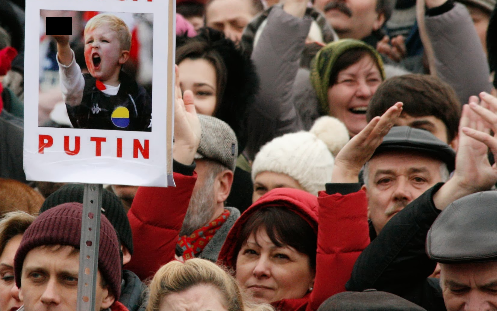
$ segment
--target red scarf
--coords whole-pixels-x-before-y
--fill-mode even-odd
[[[209,242],[215,234],[227,220],[230,214],[229,210],[225,209],[223,213],[216,219],[211,222],[207,225],[194,231],[190,236],[180,236],[178,240],[178,244],[183,251],[183,259],[186,260],[193,258],[197,255],[202,252],[204,248]]]

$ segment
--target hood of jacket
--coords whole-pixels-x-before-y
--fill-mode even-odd
[[[289,188],[279,188],[272,190],[264,195],[246,210],[235,223],[228,234],[219,254],[218,259],[218,263],[234,271],[236,270],[236,263],[238,252],[235,248],[241,231],[250,216],[258,211],[271,206],[283,206],[287,208],[298,215],[308,223],[317,235],[318,229],[318,202],[317,197],[302,190]]]

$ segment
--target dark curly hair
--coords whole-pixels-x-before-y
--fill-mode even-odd
[[[246,145],[248,133],[246,129],[247,111],[254,100],[254,96],[258,89],[259,80],[252,62],[248,57],[244,55],[234,42],[226,38],[222,32],[209,28],[201,28],[197,36],[192,38],[182,37],[178,37],[177,41],[176,60],[176,65],[187,59],[204,59],[210,62],[214,66],[217,80],[217,101],[213,116],[222,120],[228,124],[234,131],[237,137],[239,147],[238,150],[240,154]]]

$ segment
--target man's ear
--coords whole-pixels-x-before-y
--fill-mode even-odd
[[[459,135],[457,135],[449,144],[452,148],[453,149],[457,152],[459,143]]]
[[[215,194],[216,196],[216,202],[219,203],[225,202],[228,197],[230,193],[234,175],[232,171],[230,170],[224,170],[224,171],[218,174],[216,178],[216,186],[217,190]]]
[[[364,190],[366,194],[366,198],[368,202],[369,202],[367,189],[366,185],[362,185],[361,190]],[[367,213],[368,219],[370,219],[370,211],[369,204],[368,205],[368,215]]]
[[[124,265],[130,262],[131,258],[131,255],[128,249],[123,245],[121,246],[123,257],[123,265]]]
[[[115,302],[115,298],[113,294],[107,289],[109,288],[103,288],[103,292],[102,301],[100,308],[102,310],[104,310],[110,308],[113,303]]]
[[[378,30],[382,27],[386,20],[385,15],[383,12],[378,13],[378,14],[377,18],[373,24],[373,29],[374,31]]]
[[[122,50],[121,53],[121,54],[119,58],[119,64],[122,65],[129,59],[130,53],[130,52],[126,50]]]

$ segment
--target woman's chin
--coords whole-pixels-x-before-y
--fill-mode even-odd
[[[249,291],[247,292],[246,292],[249,301],[256,304],[261,304],[263,303],[270,304],[272,301],[269,297],[261,295],[259,294],[261,293],[256,293]]]

